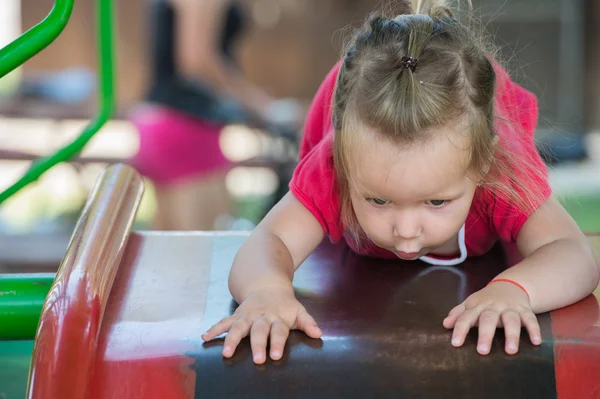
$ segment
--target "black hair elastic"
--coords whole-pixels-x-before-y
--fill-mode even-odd
[[[417,66],[417,59],[411,57],[404,56],[401,60],[401,66],[405,69],[409,69],[414,73]]]

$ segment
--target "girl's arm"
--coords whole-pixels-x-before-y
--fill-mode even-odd
[[[324,236],[322,227],[313,215],[298,201],[294,195],[288,192],[282,199],[268,214],[252,233],[237,254],[232,267],[229,280],[230,291],[238,303],[242,302],[253,292],[273,287],[289,290],[292,294],[292,281],[294,272],[300,265],[321,242]]]
[[[517,245],[524,260],[500,274],[497,278],[504,278],[514,280],[523,286],[529,294],[531,307],[534,313],[541,313],[563,307],[575,303],[590,294],[598,286],[600,279],[600,269],[587,239],[565,209],[554,199],[548,199],[537,211],[533,213],[520,230],[517,240]]]
[[[496,282],[471,295],[462,303],[451,310],[443,323],[446,328],[454,329],[452,340],[454,346],[462,346],[468,333],[473,326],[478,326],[478,340],[477,349],[480,354],[488,354],[497,327],[503,327],[506,339],[505,351],[510,354],[517,353],[522,325],[526,328],[533,344],[537,345],[541,344],[541,332],[535,314],[552,310],[572,304],[582,299],[594,291],[600,280],[600,270],[587,239],[570,216],[556,200],[550,198],[536,211],[532,214],[522,227],[517,238],[517,245],[524,260],[500,274],[495,278],[510,280],[523,287],[523,290],[511,282]]]
[[[313,338],[319,338],[322,334],[315,321],[295,298],[292,283],[294,272],[323,239],[324,235],[322,228],[316,218],[289,192],[269,213],[266,217],[252,233],[236,255],[229,277],[229,285],[232,295],[240,305],[232,316],[226,317],[207,331],[202,338],[207,341],[227,332],[222,353],[226,357],[232,357],[242,338],[249,335],[255,364],[262,364],[266,359],[267,342],[270,338],[270,356],[274,361],[281,358],[290,329],[300,329]]]

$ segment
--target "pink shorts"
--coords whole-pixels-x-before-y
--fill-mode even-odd
[[[225,171],[231,166],[231,162],[223,155],[219,142],[220,133],[223,125],[213,123],[187,115],[172,109],[161,106],[150,105],[137,108],[129,118],[138,131],[139,135],[139,149],[137,154],[130,160],[130,164],[143,175],[151,179],[154,183],[164,185],[188,178],[197,177],[219,171]]]

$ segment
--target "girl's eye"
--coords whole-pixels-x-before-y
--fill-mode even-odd
[[[441,207],[447,204],[450,201],[444,200],[430,200],[426,202],[430,205],[437,208]]]
[[[390,201],[385,200],[377,198],[369,198],[368,200],[376,205],[381,206],[386,205],[390,203]]]

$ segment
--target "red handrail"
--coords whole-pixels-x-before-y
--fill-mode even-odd
[[[43,307],[35,342],[28,384],[27,398],[44,399],[82,399],[88,397],[87,390],[93,368],[98,337],[108,297],[122,257],[143,192],[143,180],[132,167],[118,164],[107,168],[98,181],[84,208],[76,226],[67,251]]]

